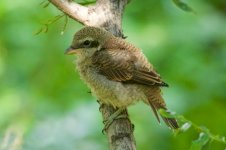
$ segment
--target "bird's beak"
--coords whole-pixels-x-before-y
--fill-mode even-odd
[[[71,46],[68,48],[67,48],[64,54],[70,55],[75,54],[77,53],[77,49]]]

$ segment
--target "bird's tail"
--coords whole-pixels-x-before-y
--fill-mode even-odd
[[[166,113],[170,113],[167,110],[166,105],[161,95],[160,90],[161,89],[157,88],[155,89],[150,89],[152,90],[146,93],[146,94],[148,102],[150,105],[159,123],[160,123],[159,115],[158,114],[158,110],[160,109],[164,109]],[[160,113],[161,118],[163,119],[167,126],[171,128],[172,129],[178,129],[179,127],[179,126],[176,119],[174,118],[162,116]]]

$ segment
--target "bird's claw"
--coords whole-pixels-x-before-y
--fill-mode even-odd
[[[104,127],[102,131],[103,135],[110,126],[113,122],[115,120],[128,118],[129,117],[125,114],[121,114],[123,110],[124,109],[118,109],[116,112],[111,115],[108,119],[103,121],[104,125]]]

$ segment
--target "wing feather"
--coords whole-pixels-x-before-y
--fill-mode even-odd
[[[92,57],[92,63],[95,67],[99,69],[99,73],[103,75],[110,80],[126,83],[134,83],[147,85],[152,86],[167,86],[167,84],[162,81],[159,74],[156,73],[139,49],[137,49],[129,44],[123,43],[125,45],[122,45],[122,43],[114,43],[112,47],[103,48],[102,50],[96,51]],[[118,50],[115,46],[119,44],[119,48]]]

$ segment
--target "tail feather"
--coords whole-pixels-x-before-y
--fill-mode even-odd
[[[159,92],[157,93],[153,93],[149,92],[147,96],[148,100],[149,103],[154,113],[154,114],[160,124],[159,114],[158,116],[158,111],[159,109],[163,109],[167,111],[166,105],[161,95],[160,94],[160,90],[156,91],[153,92]],[[179,126],[176,119],[175,118],[171,118],[165,117],[161,115],[160,115],[163,120],[166,124],[166,125],[172,129],[178,129],[179,127]]]
[[[160,119],[158,115],[158,113],[155,107],[152,103],[149,103],[154,113],[154,114],[160,124]]]
[[[179,126],[175,118],[171,118],[163,117],[162,115],[162,118],[166,124],[166,125],[172,129],[178,129],[179,127]]]
[[[166,124],[166,125],[172,129],[178,129],[179,127],[179,126],[175,118],[170,118],[164,117],[160,115],[163,120]],[[151,106],[156,118],[157,118],[157,119],[160,124],[160,121],[158,113],[158,109],[163,109],[168,110],[164,107],[159,107],[157,104],[157,106],[151,102],[149,102],[150,106]]]

